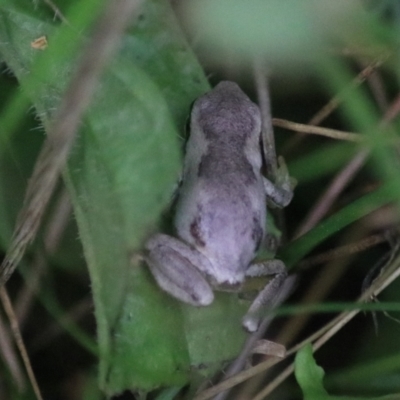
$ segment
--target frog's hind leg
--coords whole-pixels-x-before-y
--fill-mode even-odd
[[[275,301],[280,290],[287,277],[287,273],[286,268],[283,262],[279,260],[268,260],[268,261],[260,263],[251,264],[246,272],[246,276],[251,277],[275,275],[259,293],[251,305],[248,311],[242,321],[243,325],[249,332],[253,332],[257,330],[260,322],[260,316],[264,307],[273,308]]]
[[[212,289],[201,273],[202,266],[209,261],[202,254],[195,249],[175,238],[164,234],[157,234],[146,243],[145,247],[148,252],[145,258],[151,272],[159,286],[165,291],[177,299],[189,304],[197,306],[206,306],[212,303],[214,297]]]

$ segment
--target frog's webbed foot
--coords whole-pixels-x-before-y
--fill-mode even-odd
[[[251,277],[275,275],[259,293],[251,305],[248,311],[241,321],[246,330],[250,332],[255,332],[258,328],[264,308],[273,308],[279,292],[287,277],[287,273],[286,268],[283,262],[279,260],[267,260],[269,261],[252,264],[246,272],[246,276]]]
[[[289,173],[286,163],[283,157],[279,155],[278,160],[278,167],[276,175],[276,185],[291,194],[290,201],[293,196],[293,192],[297,184],[297,183],[296,179],[290,176]]]
[[[276,174],[276,181],[277,182],[273,183],[263,176],[264,187],[267,197],[272,203],[274,205],[281,208],[287,206],[291,201],[293,197],[293,190],[297,183],[295,179],[290,177],[286,164],[283,157],[278,157],[278,168]]]
[[[145,247],[148,252],[145,258],[152,274],[161,288],[168,293],[177,299],[189,304],[197,306],[206,306],[212,303],[214,297],[212,289],[201,273],[198,266],[208,262],[202,254],[179,240],[170,236],[162,234],[157,234],[147,241]]]

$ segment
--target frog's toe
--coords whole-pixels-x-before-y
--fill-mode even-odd
[[[176,247],[170,245],[175,243],[176,239],[170,239],[165,235],[158,235],[146,243],[146,248],[148,252],[145,259],[158,285],[165,291],[177,299],[189,304],[196,306],[207,306],[213,302],[214,295],[211,287],[201,273],[182,252],[177,251]],[[187,251],[191,250],[188,247]]]
[[[248,314],[244,316],[242,320],[242,325],[248,332],[252,333],[257,331],[260,324],[260,318],[257,316],[253,314]]]

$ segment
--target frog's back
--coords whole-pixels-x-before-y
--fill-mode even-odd
[[[240,89],[237,85],[231,82],[221,82],[214,90],[198,99],[194,105],[191,117],[191,134],[187,144],[183,181],[180,194],[175,221],[178,235],[181,239],[194,246],[209,258],[210,262],[214,264],[216,269],[214,276],[218,283],[242,280],[246,269],[253,257],[264,234],[266,205],[261,172],[260,134],[261,126],[259,109]]]
[[[243,279],[245,270],[253,258],[264,236],[266,212],[265,196],[263,190],[261,179],[257,179],[250,184],[247,181],[248,177],[242,174],[236,175],[222,174],[219,180],[198,180],[196,185],[189,188],[182,187],[183,191],[188,190],[188,194],[181,196],[177,206],[176,225],[178,235],[181,239],[195,247],[205,255],[216,268],[215,276],[218,283],[229,282],[235,276],[239,282]]]

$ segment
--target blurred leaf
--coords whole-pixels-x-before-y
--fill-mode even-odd
[[[351,159],[358,147],[351,143],[346,143],[340,142],[338,143],[331,143],[325,146],[321,146],[316,150],[307,153],[303,155],[289,164],[289,170],[291,171],[291,175],[301,184],[315,180],[328,174],[336,171]]]
[[[237,0],[222,0],[216,1],[204,0],[200,2],[190,0],[186,5],[186,12],[190,21],[190,26],[196,36],[205,46],[212,57],[221,62],[221,52],[240,59],[244,61],[253,60],[255,56],[266,60],[271,66],[299,71],[299,63],[311,67],[330,38],[337,41],[345,32],[352,31],[359,25],[364,14],[359,2],[346,0],[337,0],[333,2],[328,0],[310,0],[304,1],[288,0],[284,2],[277,0],[252,0],[244,2]]]

